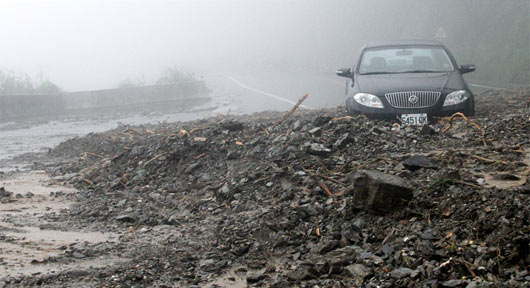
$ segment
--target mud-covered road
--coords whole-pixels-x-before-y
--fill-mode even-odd
[[[84,287],[247,287],[415,287],[528,287],[529,239],[530,112],[526,104],[530,96],[527,90],[493,90],[477,96],[477,116],[468,122],[464,119],[445,120],[427,127],[397,127],[391,123],[346,116],[342,108],[308,109],[341,105],[343,83],[324,77],[312,76],[308,90],[300,90],[308,80],[292,86],[293,80],[280,80],[262,75],[262,81],[235,74],[209,76],[206,80],[216,96],[210,106],[198,107],[193,113],[126,115],[102,119],[75,118],[3,124],[0,184],[0,285],[9,286]],[[369,203],[354,192],[363,190],[364,177],[382,185],[403,181],[408,196],[394,203],[382,213],[379,207],[383,202]],[[303,92],[311,93],[305,105],[280,125],[275,125],[285,112],[271,112],[248,115],[241,114],[265,110],[288,110]],[[365,187],[375,194],[372,184]]]

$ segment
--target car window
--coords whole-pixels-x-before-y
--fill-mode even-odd
[[[409,73],[432,72],[448,72],[454,69],[449,57],[444,49],[440,47],[396,47],[388,48],[380,48],[366,49],[363,53],[359,68],[359,74],[384,73]]]

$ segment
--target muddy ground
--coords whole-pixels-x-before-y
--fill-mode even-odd
[[[223,116],[188,122],[127,126],[66,141],[41,157],[31,173],[2,174],[0,242],[0,282],[3,286],[90,287],[477,287],[528,287],[530,283],[530,224],[530,116],[528,91],[488,91],[477,97],[477,115],[470,119],[444,119],[425,127],[401,127],[391,122],[346,116],[345,109],[299,110],[277,125],[284,113],[275,112],[238,116]]]

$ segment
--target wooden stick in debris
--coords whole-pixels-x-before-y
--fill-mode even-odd
[[[193,158],[195,159],[199,159],[207,155],[207,153],[203,153],[199,155],[195,157]]]
[[[307,92],[305,95],[300,98],[296,104],[292,107],[290,111],[283,116],[283,118],[278,121],[274,126],[277,126],[284,122],[299,106],[303,103],[308,96]]]
[[[317,175],[322,178],[330,181],[343,186],[346,186],[346,184],[330,177],[323,175]]]
[[[329,198],[330,197],[332,198],[336,196],[330,191],[330,190],[327,186],[326,184],[319,180],[315,177],[316,180],[319,186],[325,191]]]
[[[452,127],[452,122],[456,117],[460,117],[464,120],[469,124],[476,128],[478,131],[482,131],[483,129],[478,124],[466,117],[463,113],[459,112],[458,112],[454,114],[448,119],[449,125],[449,126],[443,129],[442,134],[444,134],[449,131]]]
[[[105,157],[101,155],[89,152],[84,152],[85,156],[86,159],[86,155],[89,155],[94,156],[99,158],[104,159]]]
[[[491,163],[501,163],[505,165],[508,165],[508,162],[500,160],[495,160],[489,159],[475,155],[471,155],[471,157],[484,162]]]
[[[348,115],[349,116],[340,117],[336,117],[330,120],[333,121],[338,121],[345,120],[349,120],[353,119],[353,117]]]
[[[167,154],[168,153],[163,153],[161,154],[160,154],[156,156],[148,161],[143,165],[144,168],[149,164],[154,161],[163,156]]]
[[[319,225],[317,220],[315,218],[314,224],[315,222],[315,234],[320,237],[321,235]]]
[[[442,130],[442,134],[444,134],[449,131],[452,127],[453,122],[452,121],[457,117],[459,117],[466,121],[469,124],[474,127],[480,132],[481,132],[481,139],[484,145],[484,147],[488,147],[487,142],[485,138],[485,129],[483,128],[475,122],[466,117],[463,113],[459,112],[458,112],[454,114],[448,119],[449,124],[450,125]]]
[[[88,179],[84,178],[83,177],[82,181],[90,185],[94,185],[94,183]]]

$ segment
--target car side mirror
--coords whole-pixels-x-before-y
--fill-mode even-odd
[[[340,68],[342,69],[338,69],[336,72],[337,75],[343,77],[352,78],[353,74],[351,73],[351,69],[349,68]]]
[[[476,68],[474,64],[468,64],[464,65],[461,65],[459,71],[463,74],[472,72],[476,70]]]

